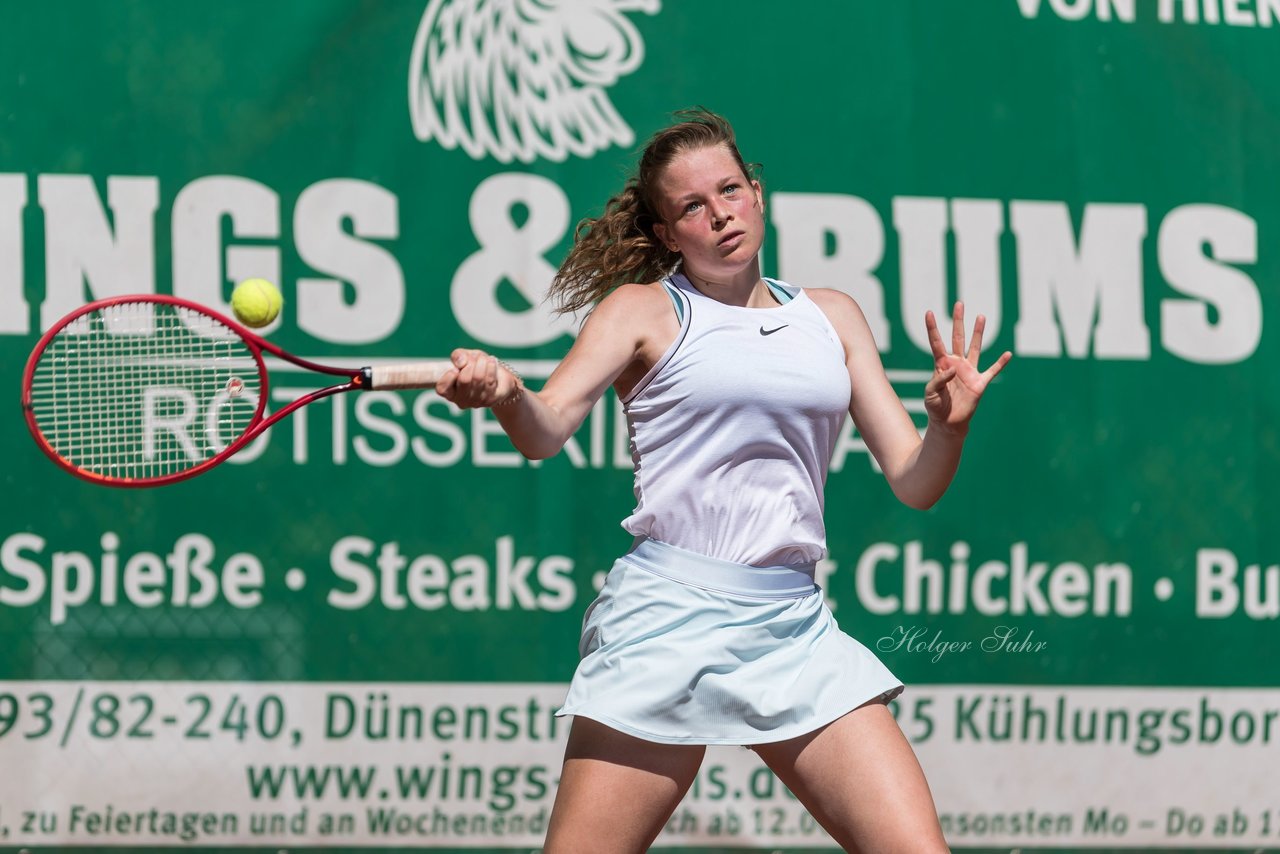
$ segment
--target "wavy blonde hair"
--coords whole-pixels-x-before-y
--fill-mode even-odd
[[[747,180],[758,180],[759,164],[746,164],[737,146],[733,129],[725,118],[700,107],[674,113],[680,121],[654,134],[643,149],[635,174],[626,181],[623,190],[608,200],[600,217],[583,219],[575,229],[574,244],[550,286],[549,295],[559,313],[574,312],[597,302],[622,283],[655,281],[670,272],[680,264],[681,256],[667,247],[654,233],[654,225],[662,221],[658,213],[658,182],[668,166],[684,152],[721,145],[732,154]]]

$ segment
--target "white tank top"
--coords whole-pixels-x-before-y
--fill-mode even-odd
[[[681,273],[664,280],[681,316],[681,331],[663,356],[623,400],[628,421],[637,505],[621,525],[633,535],[644,536],[707,556],[754,566],[806,564],[826,556],[823,489],[831,456],[850,403],[850,382],[839,337],[820,308],[800,289],[766,279],[783,304],[769,309],[728,306],[698,292]]]

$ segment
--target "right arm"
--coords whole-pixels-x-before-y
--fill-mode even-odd
[[[591,311],[571,349],[539,391],[523,390],[520,380],[492,356],[479,350],[457,349],[451,357],[454,367],[439,380],[436,387],[438,394],[462,408],[490,407],[517,450],[531,460],[554,456],[579,427],[590,410],[619,375],[639,360],[651,358],[658,332],[673,314],[670,300],[654,286],[628,284],[614,290]]]

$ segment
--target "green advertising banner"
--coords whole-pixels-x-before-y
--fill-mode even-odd
[[[268,339],[311,360],[357,366],[446,357],[455,346],[486,348],[515,365],[535,388],[569,348],[581,318],[555,316],[542,297],[578,223],[621,187],[644,140],[678,109],[701,103],[733,120],[745,156],[764,165],[767,273],[799,286],[840,288],[860,301],[896,390],[923,430],[922,391],[932,365],[922,317],[959,299],[988,318],[985,363],[1007,348],[1015,357],[984,400],[951,491],[926,513],[899,504],[850,422],[833,456],[826,505],[829,553],[818,574],[838,621],[907,684],[893,711],[924,765],[948,840],[955,849],[1272,848],[1280,844],[1280,485],[1280,341],[1268,324],[1280,295],[1280,3],[1275,0],[1045,0],[701,3],[654,0],[297,0],[205,2],[6,2],[0,38],[0,354],[9,386],[0,563],[0,848],[538,848],[553,798],[568,724],[554,717],[576,663],[581,616],[630,538],[618,525],[633,506],[631,454],[621,405],[610,392],[558,456],[533,464],[515,452],[490,411],[460,411],[430,391],[374,391],[330,398],[299,410],[226,464],[181,484],[143,491],[98,487],[57,469],[32,442],[18,404],[22,367],[43,331],[89,300],[132,293],[172,294],[225,311],[235,281],[259,276],[280,284],[286,304]],[[833,842],[749,750],[713,749],[658,845],[678,849],[832,849]],[[276,411],[315,386],[314,376],[273,358],[266,406]]]

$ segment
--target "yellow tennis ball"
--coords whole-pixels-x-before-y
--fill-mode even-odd
[[[274,284],[262,278],[252,278],[240,282],[233,291],[231,305],[236,318],[246,326],[258,328],[268,325],[278,316],[283,304],[282,294]]]

